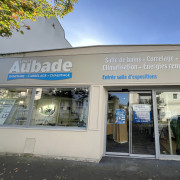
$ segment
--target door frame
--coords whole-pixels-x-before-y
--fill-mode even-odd
[[[127,157],[131,154],[129,153],[130,151],[130,143],[129,146],[129,152],[128,153],[118,152],[107,152],[106,150],[106,146],[107,140],[106,142],[107,132],[107,114],[108,100],[108,92],[121,93],[125,93],[123,94],[127,93],[126,94],[128,93],[128,100],[129,98],[129,91],[125,92],[122,92],[117,90],[115,91],[107,91],[106,94],[106,112],[105,110],[106,115],[105,128],[104,127],[105,131],[105,139],[104,143],[105,141],[104,148],[105,155],[115,156],[113,155],[118,156],[127,156]],[[131,133],[128,133],[128,138],[130,138],[129,134]]]
[[[152,90],[130,90],[129,93],[129,133],[130,131],[129,136],[129,142],[130,140],[129,149],[129,155],[132,157],[142,157],[147,158],[145,157],[150,158],[155,158],[156,152],[156,146],[154,150],[155,150],[155,154],[154,155],[144,154],[133,154],[132,151],[132,135],[133,137],[132,130],[133,121],[132,116],[133,118],[132,113],[132,106],[130,102],[131,101],[130,97],[130,93],[142,93],[146,94],[151,93],[152,104],[153,108],[152,111],[153,109],[153,122],[154,120],[154,108],[153,104],[154,106],[153,102],[154,102]],[[154,133],[155,131],[155,123],[154,125]],[[154,141],[154,146],[155,144],[155,139]]]
[[[156,95],[155,91],[151,89],[143,89],[143,87],[141,91],[141,89],[136,90],[132,89],[131,91],[131,88],[124,92],[121,88],[118,90],[106,90],[106,112],[105,110],[106,115],[105,122],[105,126],[104,131],[105,129],[104,144],[104,155],[107,156],[125,156],[130,157],[154,159],[158,159],[159,157],[160,152],[159,151],[159,141],[157,116],[157,112]],[[129,104],[129,138],[129,153],[113,152],[107,152],[106,150],[106,146],[107,140],[106,142],[107,134],[107,116],[108,98],[108,92],[123,93],[128,93],[129,100],[130,102],[130,92],[140,92],[147,93],[151,92],[152,96],[153,108],[153,114],[154,126],[154,130],[155,142],[154,140],[155,146],[155,155],[137,154],[132,154],[130,150],[131,147],[132,149],[132,134],[131,130],[132,126],[132,120],[130,106]]]

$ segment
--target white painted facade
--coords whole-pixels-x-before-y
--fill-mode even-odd
[[[27,128],[16,128],[12,127],[0,128],[0,154],[6,153],[26,154],[32,154],[38,156],[44,156],[57,158],[78,160],[87,161],[99,162],[103,155],[103,146],[102,142],[104,141],[104,130],[105,108],[105,89],[101,86],[90,86],[91,93],[90,94],[90,100],[88,119],[88,125],[87,129],[69,128],[64,127],[56,128]]]
[[[23,29],[24,33],[23,36],[21,33],[14,31],[12,37],[7,38],[5,37],[0,37],[0,54],[14,53],[18,52],[37,51],[41,50],[60,49],[68,48],[72,47],[70,43],[66,40],[65,35],[65,33],[62,27],[57,19],[53,17],[49,18],[51,19],[45,18],[40,18],[35,21],[27,20],[26,19],[26,24],[30,26],[30,30]]]
[[[103,156],[108,155],[106,151],[107,121],[108,91],[116,92],[124,90],[145,92],[150,90],[152,93],[153,104],[154,136],[155,152],[152,157],[147,154],[141,154],[137,157],[142,157],[162,159],[180,159],[177,155],[161,155],[159,149],[160,149],[156,95],[156,92],[160,91],[179,92],[180,86],[179,74],[180,70],[179,60],[180,58],[180,46],[176,45],[168,46],[169,45],[150,46],[103,46],[95,47],[73,48],[59,50],[31,52],[0,56],[0,62],[2,66],[0,68],[1,75],[0,84],[0,88],[16,88],[20,87],[27,88],[33,87],[33,89],[50,87],[57,88],[70,88],[87,87],[89,90],[89,97],[88,120],[86,128],[74,127],[50,126],[30,126],[0,125],[0,153],[32,154],[38,156],[42,156],[99,162]],[[69,61],[73,63],[70,69],[72,76],[70,79],[56,80],[28,79],[30,78],[7,80],[8,75],[13,73],[20,74],[15,72],[9,72],[15,61],[22,63],[26,63],[35,61],[47,67],[47,62],[55,63],[61,58],[63,63]],[[111,71],[103,70],[104,64],[111,64],[107,67],[114,67],[121,68],[121,71],[116,69],[111,68]],[[149,57],[153,57],[159,62],[149,61]],[[129,65],[132,67],[140,67],[141,70],[131,69]],[[132,100],[137,103],[137,96],[133,96]],[[146,70],[147,66],[152,69]],[[124,59],[125,62],[118,63]],[[134,62],[129,63],[129,59]],[[32,108],[34,103],[30,103]],[[132,78],[123,78],[125,77],[134,77]],[[131,156],[130,153],[125,155]],[[123,64],[123,68],[120,66]],[[33,73],[29,71],[28,73]]]

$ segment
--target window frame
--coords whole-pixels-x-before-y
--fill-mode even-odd
[[[173,93],[173,100],[178,100],[178,94],[177,93]],[[176,99],[175,97],[176,95]]]
[[[5,124],[1,125],[0,124],[0,128],[5,128],[3,127],[9,128],[7,127],[13,128],[11,127],[16,128],[26,128],[29,116],[30,116],[30,105],[32,104],[29,104],[29,111],[27,117],[26,123],[22,125],[10,124],[6,125],[8,124],[3,125]],[[21,88],[25,89],[23,88],[30,89],[32,90],[30,97],[31,95],[30,100],[29,102],[31,102],[33,92],[33,87],[26,87],[18,86],[20,87],[14,86],[9,86],[11,87],[7,86],[1,86],[0,88],[9,89],[23,89]]]
[[[159,127],[158,112],[157,113],[157,122],[158,134],[157,139],[158,137],[158,143],[159,141],[158,145],[159,149],[158,147],[158,155],[159,159],[171,159],[171,161],[174,157],[177,161],[177,159],[180,160],[180,155],[174,154],[163,154],[159,151],[161,151],[160,148],[160,138]],[[173,96],[173,94],[177,94],[177,98],[178,97],[178,92],[180,93],[180,88],[178,87],[177,89],[173,88],[172,89],[168,89],[164,88],[165,89],[161,88],[155,89],[155,94],[156,104],[157,102],[157,93],[161,92],[172,93]],[[172,99],[176,101],[177,100],[178,100],[178,98],[176,99],[172,98]],[[157,108],[157,105],[156,106]]]
[[[18,89],[23,88],[32,89],[32,92],[29,105],[29,110],[26,122],[24,125],[13,125],[15,124],[9,125],[0,125],[0,128],[8,128],[25,129],[32,129],[49,130],[53,130],[74,131],[87,131],[89,123],[90,111],[90,105],[91,89],[90,85],[79,85],[75,86],[35,86],[37,87],[32,86],[28,86],[24,87],[20,86],[1,86],[0,88],[9,89],[17,88]],[[87,88],[89,93],[88,96],[88,109],[87,122],[86,127],[68,126],[67,127],[61,126],[42,126],[30,125],[31,121],[32,113],[33,111],[34,101],[36,93],[36,89],[38,89],[39,88],[63,88],[61,89],[68,88]]]

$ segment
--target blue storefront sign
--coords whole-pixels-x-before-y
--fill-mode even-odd
[[[7,80],[25,79],[32,79],[47,80],[62,80],[72,78],[72,72],[65,72],[63,73],[28,73],[24,74],[26,73],[22,74],[8,74]]]
[[[126,110],[124,109],[116,109],[116,120],[115,124],[125,124],[126,112]]]
[[[133,123],[152,123],[151,116],[151,105],[147,104],[134,104],[133,107]]]

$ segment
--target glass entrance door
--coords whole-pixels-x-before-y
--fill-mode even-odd
[[[155,155],[155,149],[154,126],[153,116],[152,99],[152,95],[151,91],[145,91],[135,92],[129,91],[131,92],[108,92],[107,120],[107,130],[106,147],[106,151],[110,153],[124,155],[131,155],[135,154],[144,155]]]
[[[142,91],[140,92],[130,92],[129,97],[130,95],[130,107],[129,105],[130,111],[130,127],[131,131],[130,136],[131,141],[130,150],[130,154],[138,154],[155,155],[155,144],[154,129],[153,110],[152,99],[152,95],[151,91],[145,92],[147,91]]]
[[[128,93],[116,92],[109,92],[108,94],[108,98],[107,117],[107,136],[106,151],[108,152],[112,152],[123,153],[128,154],[129,152],[129,95]]]

